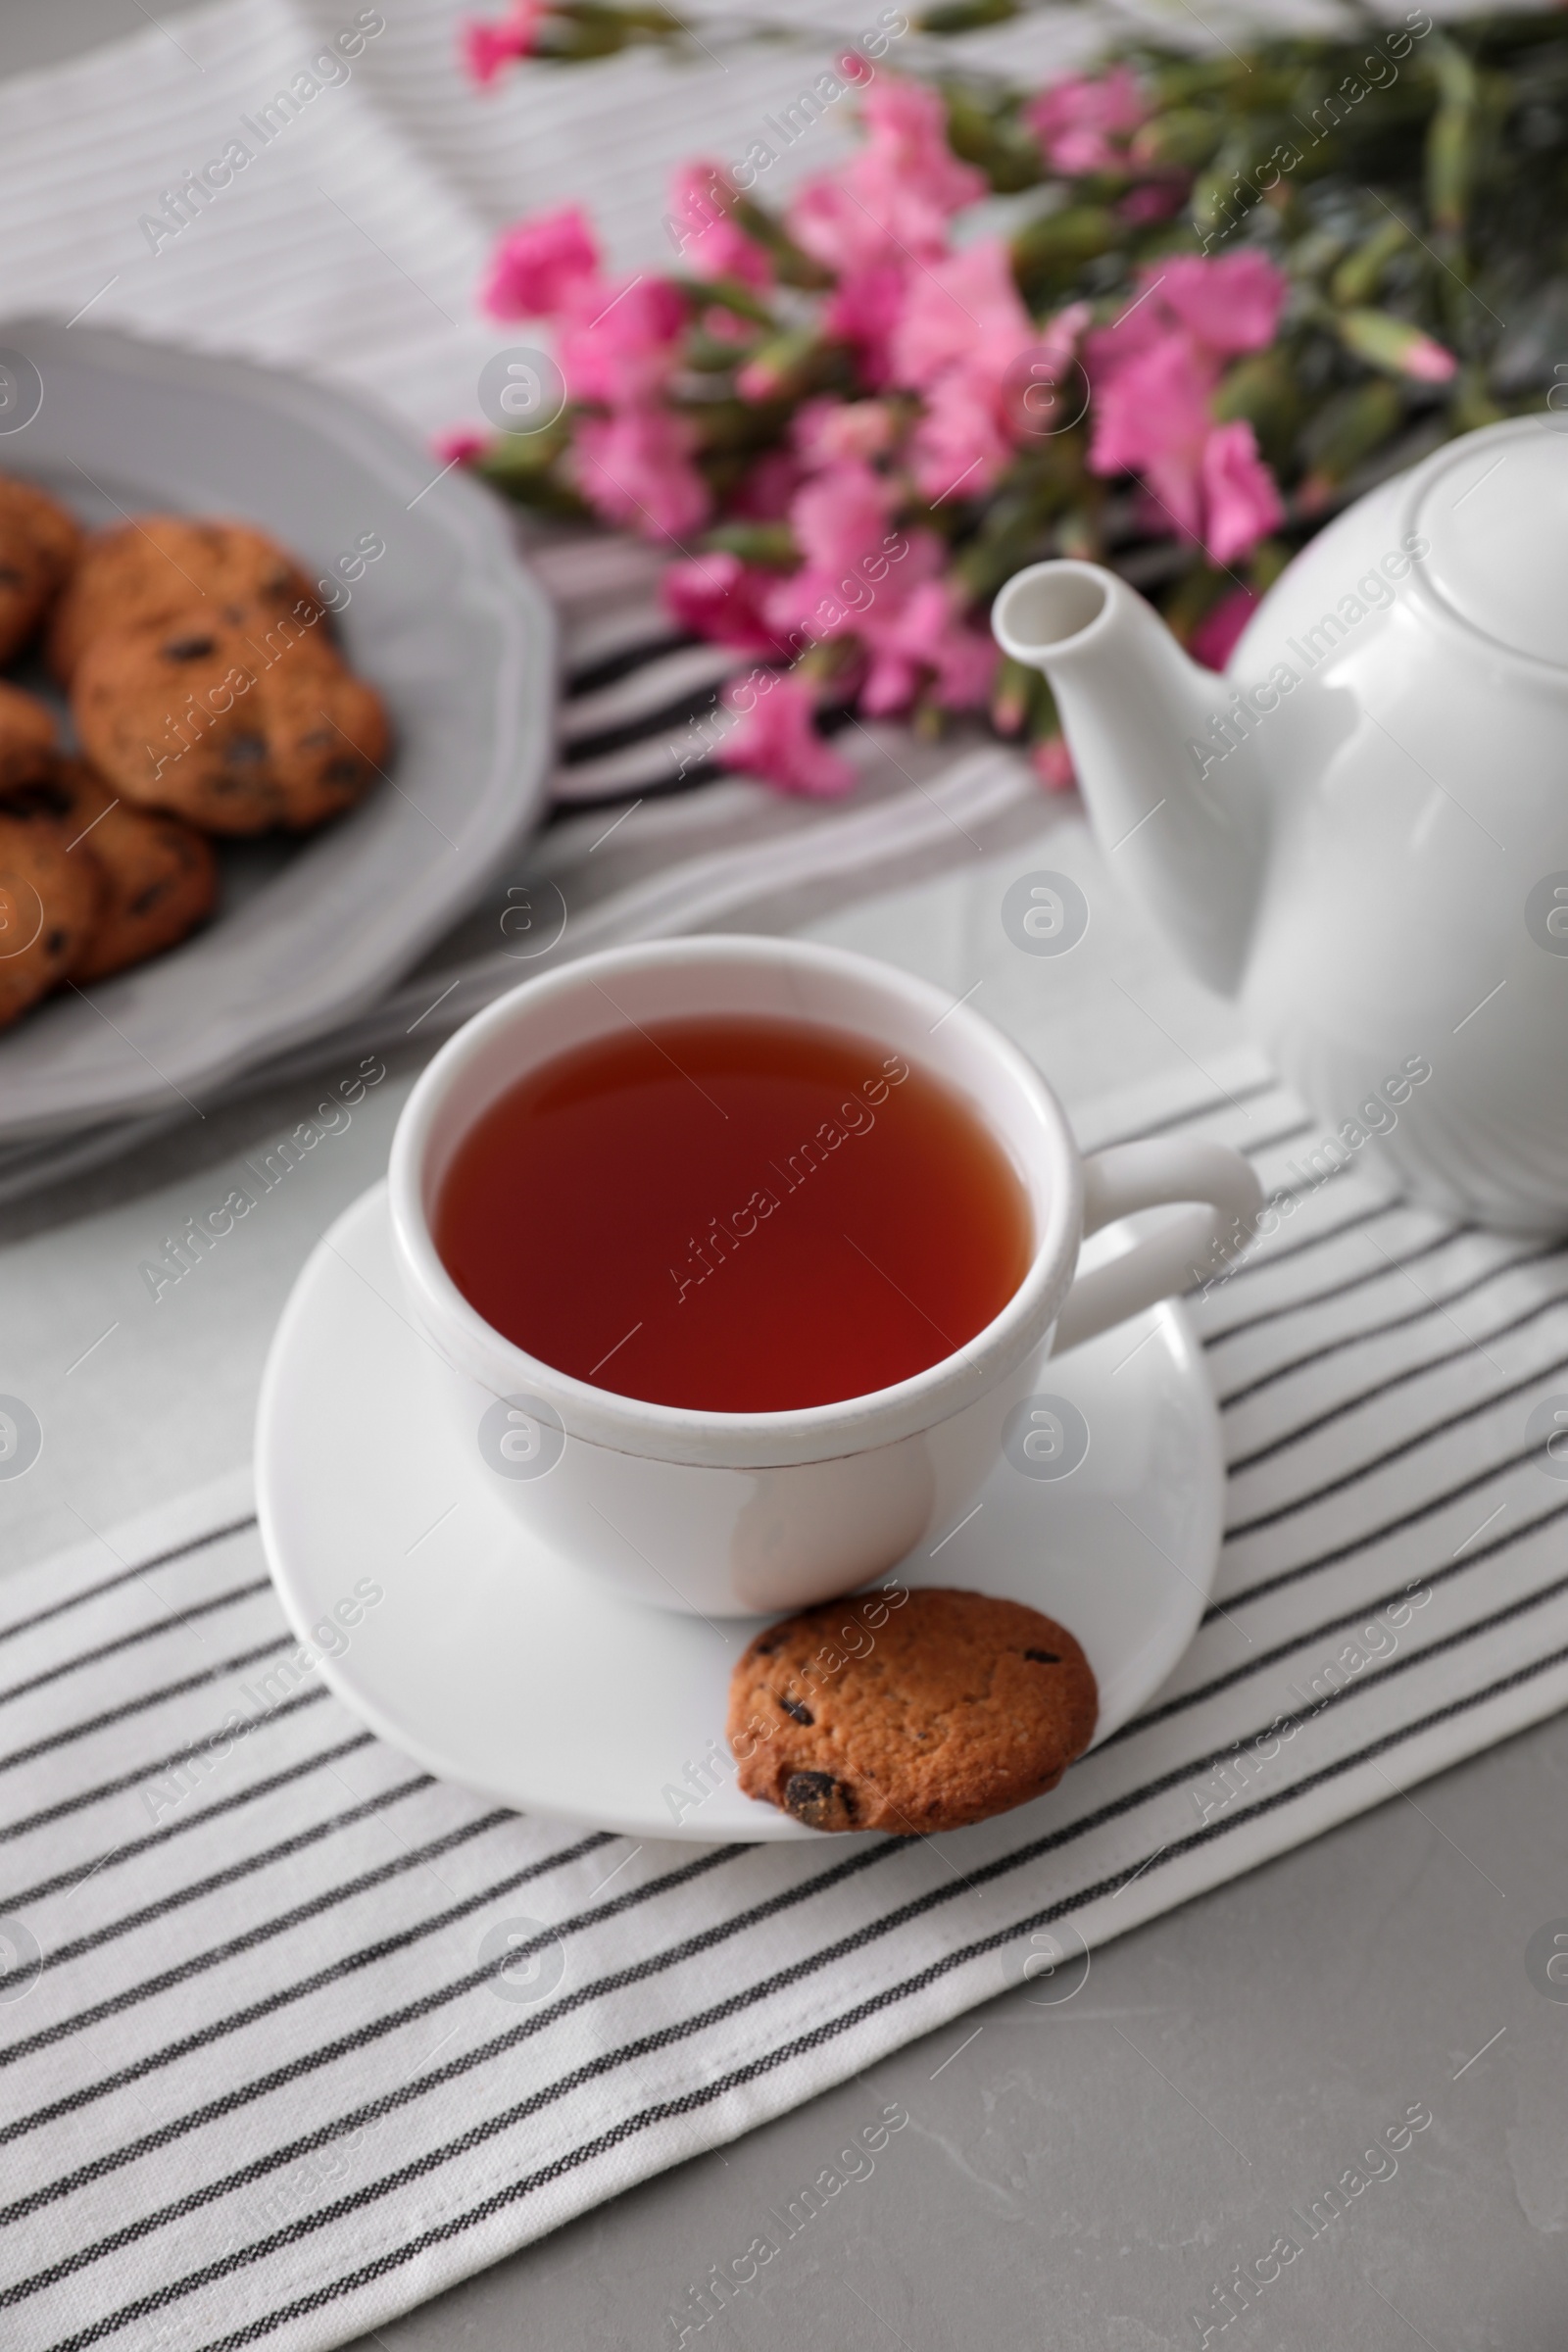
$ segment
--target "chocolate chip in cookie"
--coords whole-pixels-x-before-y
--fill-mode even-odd
[[[768,1628],[750,1644],[732,1675],[727,1730],[744,1793],[769,1801],[816,1830],[922,1834],[964,1826],[1049,1790],[1093,1737],[1099,1709],[1095,1679],[1079,1643],[1062,1626],[1021,1603],[951,1589],[896,1587],[808,1609]]]

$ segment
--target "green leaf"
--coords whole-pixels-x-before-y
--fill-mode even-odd
[[[1302,452],[1315,474],[1334,484],[1342,481],[1398,427],[1405,410],[1396,385],[1380,378],[1335,395],[1317,413],[1301,435]]]
[[[1041,673],[1005,655],[999,666],[993,688],[992,701],[993,722],[1003,734],[1010,735],[1021,733],[1028,719],[1035,680]]]
[[[591,512],[579,492],[557,472],[556,462],[569,444],[569,432],[564,423],[532,435],[499,435],[474,462],[473,470],[498,491],[521,505],[559,517],[582,517]]]
[[[912,30],[932,35],[953,36],[1009,21],[1024,13],[1017,0],[946,0],[946,4],[935,7],[910,21]]]
[[[1428,130],[1426,153],[1427,199],[1435,227],[1453,234],[1465,225],[1475,163],[1476,72],[1470,59],[1451,41],[1439,33],[1426,59],[1438,81],[1442,99]]]
[[[697,310],[712,306],[721,308],[746,320],[772,329],[775,323],[772,313],[752,291],[737,279],[724,277],[706,280],[672,275],[670,280]]]
[[[1162,599],[1160,608],[1165,621],[1180,643],[1186,645],[1201,622],[1236,585],[1228,573],[1211,567],[1200,557],[1195,557],[1194,565]]]
[[[753,346],[710,334],[699,325],[688,330],[682,349],[682,360],[685,367],[698,373],[710,376],[723,374],[734,369],[750,357]]]
[[[949,145],[959,158],[983,170],[994,193],[1016,193],[1038,184],[1047,174],[1039,142],[1012,107],[998,108],[994,99],[964,83],[944,86]]]
[[[1026,301],[1042,299],[1054,284],[1072,276],[1084,264],[1119,247],[1128,237],[1127,223],[1103,206],[1073,206],[1040,217],[1024,225],[1011,242],[1013,274]]]
[[[1267,593],[1292,559],[1293,551],[1285,542],[1276,538],[1266,538],[1255,545],[1248,561],[1249,585],[1260,596]]]
[[[770,397],[785,400],[801,396],[820,379],[825,367],[830,365],[831,346],[825,341],[815,322],[781,332],[762,344],[748,363],[769,386]]]
[[[833,283],[833,273],[795,244],[773,215],[747,196],[742,196],[734,207],[733,218],[739,227],[769,254],[782,282],[807,289],[826,288]]]
[[[1501,420],[1506,413],[1489,393],[1482,370],[1473,367],[1462,368],[1455,383],[1450,410],[1455,432],[1469,432]]]
[[[1266,455],[1282,454],[1298,426],[1302,407],[1302,394],[1287,352],[1278,345],[1236,362],[1222,380],[1212,400],[1213,414],[1219,422],[1242,419],[1251,423]]]
[[[1223,119],[1206,110],[1179,106],[1162,113],[1139,129],[1133,148],[1138,160],[1195,171],[1208,164],[1222,141],[1225,127]]]
[[[1329,287],[1335,302],[1343,306],[1364,306],[1376,291],[1390,260],[1412,244],[1412,233],[1401,219],[1391,217],[1337,266]]]
[[[733,553],[747,563],[773,569],[789,571],[801,561],[801,553],[788,524],[732,522],[718,525],[703,534],[702,545],[709,550]]]

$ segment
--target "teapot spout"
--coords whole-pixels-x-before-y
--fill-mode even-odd
[[[1112,571],[1088,563],[1064,559],[1037,564],[1016,574],[995,600],[992,629],[1005,654],[1049,677],[1093,823],[1109,861],[1195,975],[1224,995],[1236,994],[1244,968],[1261,883],[1269,806],[1254,748],[1250,742],[1212,777],[1212,721],[1225,708],[1221,680],[1189,660],[1148,603]]]

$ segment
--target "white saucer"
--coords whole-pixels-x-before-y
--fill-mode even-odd
[[[384,1185],[375,1186],[338,1220],[304,1268],[275,1334],[263,1384],[256,1447],[261,1534],[285,1612],[303,1641],[368,1577],[383,1590],[320,1671],[360,1718],[433,1773],[522,1810],[642,1838],[710,1841],[805,1839],[821,1835],[736,1791],[723,1736],[729,1671],[760,1620],[706,1621],[630,1602],[529,1542],[427,1395],[426,1345],[408,1319],[392,1255]],[[1076,1405],[1091,1433],[1088,1453],[1066,1478],[1038,1480],[1001,1459],[971,1516],[901,1565],[904,1580],[975,1589],[1027,1601],[1068,1626],[1083,1643],[1100,1683],[1100,1739],[1125,1721],[1166,1678],[1190,1642],[1212,1586],[1222,1522],[1223,1466],[1217,1417],[1198,1349],[1180,1307],[1166,1303],[1046,1366],[1042,1389]]]

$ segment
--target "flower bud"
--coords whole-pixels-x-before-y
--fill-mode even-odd
[[[1339,315],[1335,322],[1342,341],[1352,354],[1385,372],[1430,383],[1445,383],[1454,374],[1457,363],[1452,354],[1415,325],[1375,309],[1352,309]]]

